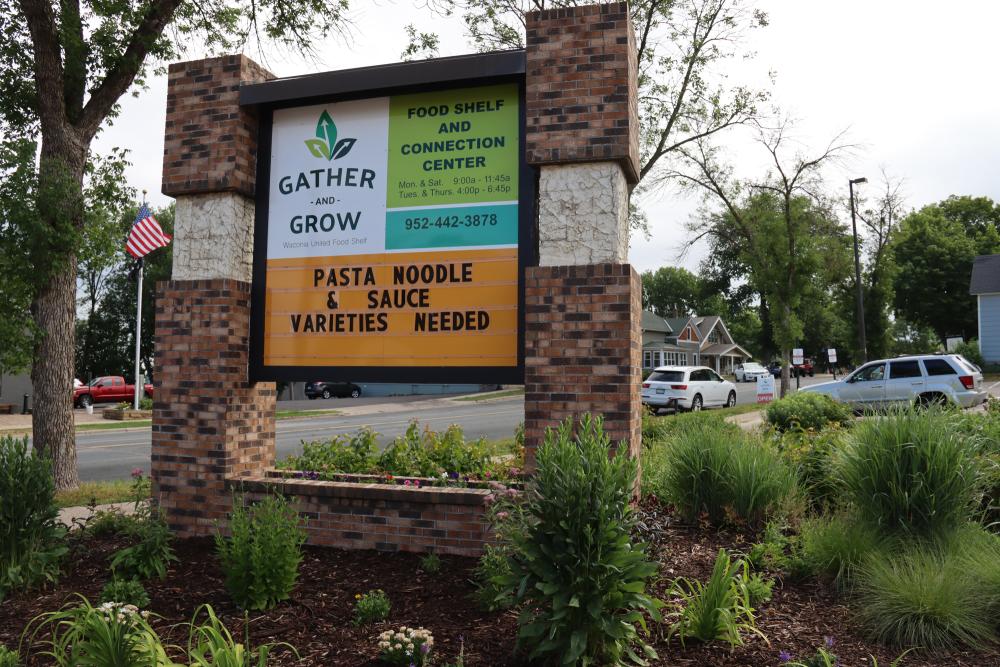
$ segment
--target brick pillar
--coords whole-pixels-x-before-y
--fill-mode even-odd
[[[181,535],[209,534],[215,520],[223,518],[232,501],[225,490],[226,477],[258,474],[274,463],[275,384],[248,382],[249,298],[252,260],[257,121],[254,112],[239,108],[239,83],[274,78],[257,64],[240,54],[171,65],[169,70],[162,193],[176,198],[172,281],[159,283],[156,311],[157,370],[152,433],[151,473],[154,499],[165,512],[170,526]]]
[[[546,428],[587,412],[604,415],[606,431],[616,440],[625,440],[633,454],[639,454],[641,431],[641,288],[636,272],[628,263],[628,199],[639,173],[636,60],[635,39],[625,2],[537,11],[527,15],[526,147],[528,163],[539,165],[538,237],[539,265],[526,271],[525,431],[529,470]]]

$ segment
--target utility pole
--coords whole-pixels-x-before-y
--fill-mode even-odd
[[[859,245],[856,222],[854,192],[853,188],[855,184],[867,183],[867,179],[864,177],[849,180],[850,202],[853,234],[856,292],[858,329],[861,358],[861,363],[867,362],[866,329],[864,315],[864,302],[860,268]]]

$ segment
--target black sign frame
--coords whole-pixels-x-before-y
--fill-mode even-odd
[[[452,384],[522,384],[524,380],[525,334],[525,269],[537,264],[536,215],[537,170],[526,162],[525,51],[508,51],[329,72],[240,85],[240,105],[256,108],[259,123],[256,173],[254,242],[250,304],[249,381],[333,381]],[[517,83],[519,93],[519,128],[518,265],[517,366],[277,366],[264,364],[264,341],[270,164],[273,112],[279,109],[378,97],[494,85],[504,83]]]

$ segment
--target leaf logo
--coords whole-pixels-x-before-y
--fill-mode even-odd
[[[345,157],[351,150],[356,142],[356,138],[343,138],[337,141],[337,127],[329,113],[325,109],[320,116],[316,128],[316,138],[306,140],[305,143],[312,155],[318,158],[325,159],[329,161]]]

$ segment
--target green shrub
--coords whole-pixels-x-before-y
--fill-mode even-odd
[[[135,521],[129,526],[129,535],[138,541],[131,546],[119,550],[111,559],[111,569],[116,578],[137,578],[143,580],[155,577],[162,579],[166,578],[168,563],[177,561],[171,544],[173,537],[169,527],[158,512],[149,512],[144,515],[137,516]]]
[[[144,397],[140,399],[139,405],[139,409],[147,411],[153,409],[153,399],[148,397]]]
[[[52,582],[58,577],[61,561],[68,551],[64,542],[65,530],[57,521],[58,512],[54,501],[55,489],[49,461],[32,453],[27,438],[17,439],[3,435],[0,439],[0,602],[11,590],[23,590],[44,581]]]
[[[869,557],[859,571],[855,588],[857,617],[872,638],[883,643],[906,647],[917,646],[930,650],[946,649],[961,645],[977,648],[986,646],[996,640],[994,617],[998,599],[996,591],[985,588],[978,572],[969,566],[970,559],[953,542],[951,546],[931,545],[913,545],[891,556],[875,554]]]
[[[357,594],[354,615],[354,624],[360,626],[380,622],[387,619],[391,610],[391,601],[383,590],[379,589],[370,591],[364,594]]]
[[[782,457],[797,473],[800,488],[812,509],[820,511],[833,507],[837,502],[838,488],[833,473],[833,463],[836,456],[843,448],[846,431],[837,427],[831,427],[818,432],[791,430],[775,436],[776,446]]]
[[[164,645],[145,617],[134,607],[117,603],[106,603],[94,608],[84,596],[80,596],[80,603],[67,605],[58,611],[44,613],[32,619],[25,631],[28,647],[40,640],[51,648],[44,653],[58,667],[108,666],[121,667],[163,667],[174,664],[168,659]]]
[[[322,472],[328,471],[352,474],[368,474],[377,472],[378,434],[370,428],[365,428],[350,436],[339,435],[325,441],[303,442],[303,453],[298,456],[290,456],[279,464],[279,467],[297,470]]]
[[[141,609],[149,605],[150,599],[141,582],[136,579],[123,579],[115,578],[106,584],[101,591],[100,598],[101,602],[114,602],[133,605]]]
[[[644,613],[659,620],[658,603],[644,593],[648,580],[656,573],[656,565],[647,560],[644,545],[632,543],[631,532],[634,525],[631,504],[638,463],[622,449],[611,458],[611,443],[604,432],[602,419],[585,416],[574,431],[569,419],[556,430],[549,430],[537,454],[537,473],[524,504],[529,518],[524,533],[514,533],[510,559],[511,573],[502,580],[522,608],[519,618],[519,644],[527,649],[531,659],[556,660],[563,664],[619,664],[624,657],[633,655],[633,644],[653,658],[656,653],[639,639],[635,624],[645,626]]]
[[[975,456],[976,446],[954,428],[954,420],[943,413],[934,410],[919,412],[895,412],[877,419],[866,420],[854,428],[840,457],[837,472],[846,497],[857,516],[879,530],[893,533],[926,536],[948,531],[967,522],[979,499],[978,488],[982,471]]]
[[[882,543],[878,533],[866,524],[855,521],[846,516],[838,515],[809,519],[802,522],[796,547],[796,555],[799,560],[796,567],[813,576],[828,577],[843,587],[852,583],[856,569],[873,553],[879,553]]]
[[[378,460],[379,470],[398,476],[412,476],[437,477],[443,473],[458,473],[464,475],[482,476],[487,470],[491,459],[497,452],[490,448],[485,438],[470,442],[466,441],[462,428],[454,424],[441,433],[426,428],[421,431],[416,421],[412,421],[403,436],[397,438],[385,448]]]
[[[788,558],[786,552],[792,542],[784,533],[781,525],[774,522],[768,522],[764,529],[759,542],[752,544],[744,557],[745,561],[755,570],[763,570],[775,572],[786,569]]]
[[[786,507],[797,492],[795,474],[777,452],[756,438],[711,422],[702,422],[698,427],[682,429],[663,450],[664,462],[644,471],[645,475],[656,477],[647,487],[655,487],[664,499],[673,504],[684,519],[693,523],[704,512],[712,523],[720,524],[728,520],[738,520],[757,527]]]
[[[807,430],[821,430],[831,424],[848,425],[852,420],[852,411],[849,406],[835,401],[827,396],[812,392],[798,392],[770,404],[766,410],[766,420],[779,431],[794,429]]]
[[[188,649],[189,667],[267,667],[271,653],[276,646],[288,647],[298,658],[297,652],[291,645],[284,643],[261,645],[254,651],[249,645],[249,635],[247,634],[247,645],[237,642],[229,631],[218,618],[211,606],[203,605],[195,613],[190,626]],[[199,625],[196,620],[204,612],[207,621]]]
[[[980,369],[985,368],[986,364],[981,352],[978,339],[970,339],[970,340],[959,344],[955,349],[954,354],[962,355],[965,359],[979,367]]]
[[[420,566],[423,571],[430,574],[434,574],[440,571],[442,564],[439,556],[435,553],[429,553],[421,558],[420,562]]]
[[[95,536],[125,535],[134,534],[138,531],[137,520],[134,516],[125,514],[115,507],[104,510],[96,510],[87,518],[82,523],[84,530]]]
[[[774,583],[774,580],[756,572],[751,572],[748,564],[744,560],[742,570],[737,576],[739,584],[745,592],[749,607],[756,608],[761,604],[771,600]]]
[[[720,549],[708,584],[679,578],[670,593],[680,599],[682,604],[678,620],[671,625],[669,634],[678,636],[683,644],[689,639],[705,642],[720,640],[728,642],[732,646],[743,645],[742,631],[755,631],[753,612],[746,588],[740,585],[737,576],[742,566],[740,562],[733,563],[724,549]]]
[[[0,667],[19,667],[20,663],[19,654],[15,651],[11,650],[0,644]]]
[[[226,588],[236,603],[244,609],[259,610],[269,609],[289,597],[297,579],[299,565],[302,559],[302,546],[306,538],[299,516],[283,496],[269,495],[251,507],[247,507],[242,497],[236,496],[229,524],[229,539],[217,532],[215,540],[216,550],[221,562]]]

